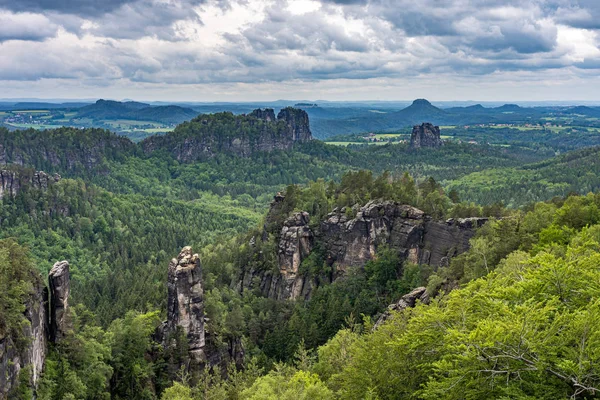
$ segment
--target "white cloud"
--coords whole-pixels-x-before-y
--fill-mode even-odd
[[[585,0],[444,0],[321,0],[114,0],[94,12],[89,8],[73,6],[72,1],[26,0],[37,13],[23,12],[0,0],[0,80],[16,95],[22,86],[14,82],[30,80],[29,96],[41,96],[55,82],[76,82],[75,86],[95,97],[97,87],[122,93],[144,89],[149,93],[186,96],[186,89],[194,96],[200,88],[210,87],[214,96],[226,96],[246,90],[256,90],[255,95],[269,93],[277,97],[312,97],[305,90],[336,96],[345,90],[353,97],[361,87],[366,88],[361,96],[379,95],[400,98],[405,91],[444,84],[443,92],[456,89],[456,97],[467,96],[467,85],[498,85],[498,94],[514,84],[533,82],[553,88],[558,80],[567,91],[569,78],[576,88],[581,79],[590,79],[589,72],[600,69],[600,53],[597,30],[592,22],[600,13],[600,9]]]

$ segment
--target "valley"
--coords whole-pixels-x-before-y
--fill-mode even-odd
[[[588,263],[588,254],[579,249],[583,240],[596,247],[595,224],[600,222],[597,194],[600,188],[598,133],[590,127],[582,130],[489,122],[474,126],[421,124],[392,132],[337,136],[324,142],[313,137],[310,108],[284,107],[278,110],[258,109],[242,114],[223,112],[197,115],[165,132],[138,141],[102,128],[0,129],[0,225],[2,280],[24,283],[3,291],[18,300],[0,316],[3,337],[0,346],[4,396],[23,390],[34,390],[41,399],[57,399],[56,385],[76,397],[89,398],[111,392],[122,398],[165,398],[171,390],[200,391],[224,398],[249,397],[272,379],[294,380],[310,374],[306,385],[326,397],[363,398],[368,387],[384,398],[393,398],[399,387],[380,381],[369,358],[376,354],[380,363],[401,376],[407,375],[386,354],[394,354],[385,335],[433,346],[429,339],[421,339],[412,324],[456,313],[455,298],[468,304],[482,289],[477,282],[488,281],[495,296],[514,299],[500,290],[520,260],[538,260],[545,268],[560,261],[561,251],[578,252],[574,262]],[[44,278],[62,260],[68,261],[68,291],[55,295],[64,300],[65,325],[47,316],[57,314],[43,302]],[[410,390],[437,393],[438,384],[451,390],[452,381],[440,376],[434,383],[425,383],[439,361],[435,356],[426,367],[411,366],[410,373],[418,378]],[[494,299],[474,315],[464,334],[488,318]],[[440,349],[447,358],[457,357],[451,330],[443,330],[448,348]],[[37,340],[23,342],[17,326],[23,322],[33,326],[23,334]],[[506,315],[508,323],[517,324],[522,304]],[[526,282],[537,284],[544,277],[531,268]],[[547,385],[564,391],[570,384],[548,378]],[[42,336],[45,325],[59,328],[59,336]],[[456,363],[456,375],[473,365]],[[391,303],[395,309],[373,326]],[[189,374],[186,382],[178,380],[178,370]],[[21,369],[8,367],[9,355]],[[573,279],[568,283],[577,289],[582,282]],[[47,317],[29,310],[46,310]],[[130,377],[139,367],[146,372]],[[93,357],[94,370],[85,367]],[[504,332],[512,338],[512,324]]]

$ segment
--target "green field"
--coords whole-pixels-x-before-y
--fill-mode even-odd
[[[341,146],[345,147],[351,145],[385,145],[391,143],[389,142],[368,142],[364,141],[360,142],[343,142],[327,141],[324,143],[337,146]]]
[[[36,114],[49,113],[49,110],[14,110],[16,111],[12,111],[12,113],[25,114]]]
[[[36,124],[16,123],[10,123],[12,124],[8,124],[8,125],[16,127],[16,128],[29,129],[31,128],[39,130],[48,129],[54,129],[60,127],[61,125],[40,124]]]

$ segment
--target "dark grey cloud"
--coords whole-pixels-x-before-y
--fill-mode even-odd
[[[73,14],[88,17],[98,16],[115,10],[122,6],[134,2],[131,0],[39,0],[0,0],[0,8],[18,12],[47,12],[51,11],[69,14]]]

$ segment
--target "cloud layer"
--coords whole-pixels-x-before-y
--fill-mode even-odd
[[[456,90],[456,98],[477,93],[474,85],[466,92],[459,90],[466,82],[493,87],[494,83],[505,86],[507,81],[550,86],[560,82],[574,87],[583,80],[592,80],[600,68],[600,1],[594,0],[261,0],[0,0],[0,79],[8,93],[20,94],[26,86],[31,92],[28,97],[52,97],[48,87],[75,87],[77,95],[114,92],[116,97],[149,89],[172,97],[175,88],[187,99],[209,100],[211,93],[191,94],[199,88],[211,89],[215,98],[242,96],[248,98],[253,91],[268,90],[276,85],[295,89],[287,97],[300,98],[299,85],[335,88],[342,82],[350,88],[371,87],[363,97],[389,96],[385,85],[415,87],[429,79],[449,86],[444,91]]]

